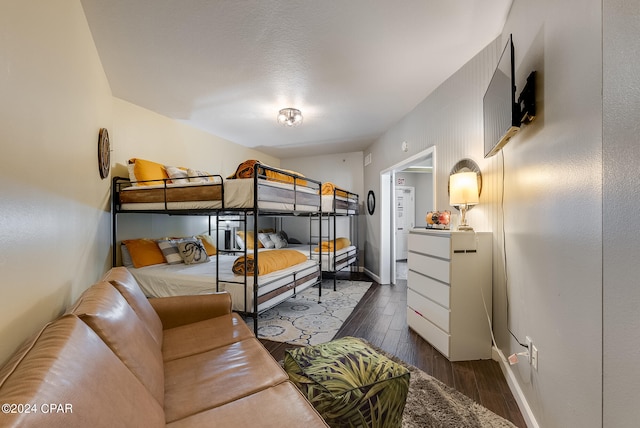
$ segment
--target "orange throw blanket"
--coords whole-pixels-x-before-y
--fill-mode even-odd
[[[345,248],[351,245],[351,241],[348,238],[342,237],[336,239],[333,241],[322,241],[320,244],[323,253],[328,252],[334,251],[334,245],[336,251],[341,250],[339,249]],[[319,252],[319,246],[313,249],[315,252]]]
[[[335,190],[335,192],[336,196],[347,197],[347,192],[343,190],[336,187],[333,183],[329,182],[324,182],[322,185],[321,191],[322,195],[333,195]]]
[[[263,275],[290,267],[306,261],[307,257],[299,251],[286,249],[276,249],[278,250],[261,251],[258,256],[258,267],[256,265],[253,253],[246,256],[246,275],[251,276],[256,274]],[[241,275],[245,275],[245,256],[240,256],[233,263],[232,271],[236,274]]]
[[[229,179],[246,178],[253,178],[255,169],[254,170],[255,164],[269,166],[264,164],[263,164],[258,160],[246,160],[238,166],[235,173],[227,178]],[[294,183],[295,180],[298,185],[306,186],[307,184],[306,180],[299,179],[296,181],[292,176],[263,168],[259,168],[258,171],[259,175],[264,175],[270,180],[288,183]],[[282,171],[302,177],[303,175],[295,171],[280,169]]]

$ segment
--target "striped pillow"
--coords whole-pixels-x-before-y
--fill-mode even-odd
[[[176,242],[172,240],[158,240],[157,243],[166,261],[169,265],[178,264],[184,262],[180,254],[178,246]]]

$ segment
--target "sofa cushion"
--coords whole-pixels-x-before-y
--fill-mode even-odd
[[[163,360],[168,361],[208,351],[240,341],[254,336],[252,332],[247,326],[240,316],[236,314],[229,314],[169,329],[164,331],[164,335],[162,348]]]
[[[68,314],[45,326],[34,338],[23,345],[0,371],[0,403],[33,404],[38,412],[0,414],[0,424],[4,427],[101,427],[128,426],[161,427],[165,425],[163,409],[146,389],[90,328],[76,317]],[[56,414],[50,414],[51,403],[56,404]]]
[[[206,352],[187,357],[165,362],[165,416],[167,423],[175,421],[224,404],[286,381],[288,376],[281,367],[271,356],[257,339],[251,338]]]
[[[98,334],[106,344],[122,361],[150,392],[162,406],[164,401],[164,370],[160,346],[156,342],[151,336],[145,326],[121,294],[109,282],[102,282],[92,286],[82,294],[70,312],[76,315]]]
[[[266,389],[216,408],[205,411],[167,425],[168,428],[244,427],[259,426],[263,428],[303,427],[308,428],[324,427],[328,426],[310,404],[290,382],[283,383]]]
[[[108,271],[102,279],[104,281],[110,282],[124,297],[143,322],[156,342],[161,346],[163,335],[163,327],[160,319],[141,290],[137,282],[131,273],[124,267],[116,267]]]

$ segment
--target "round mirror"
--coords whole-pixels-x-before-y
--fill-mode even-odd
[[[450,176],[457,173],[462,172],[476,172],[478,181],[478,196],[480,196],[482,191],[482,175],[479,167],[476,162],[471,159],[466,158],[457,162],[451,170],[450,172]],[[450,196],[450,183],[448,180],[448,193]],[[472,209],[475,205],[470,205],[466,208],[469,210]],[[454,206],[455,209],[459,210],[459,206]]]
[[[367,197],[367,209],[369,214],[373,216],[375,209],[375,195],[373,191],[374,190],[369,190]]]

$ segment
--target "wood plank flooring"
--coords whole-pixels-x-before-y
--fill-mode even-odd
[[[371,287],[338,332],[335,338],[347,336],[359,337],[413,365],[466,395],[519,427],[526,427],[524,420],[504,378],[498,363],[491,360],[456,362],[449,362],[446,358],[409,328],[406,321],[406,280],[399,280],[397,285],[380,285],[374,282]],[[276,360],[283,360],[285,350],[297,346],[276,342],[261,340]],[[371,280],[362,274],[353,273],[352,279]],[[338,275],[348,277],[349,273],[342,273]]]

